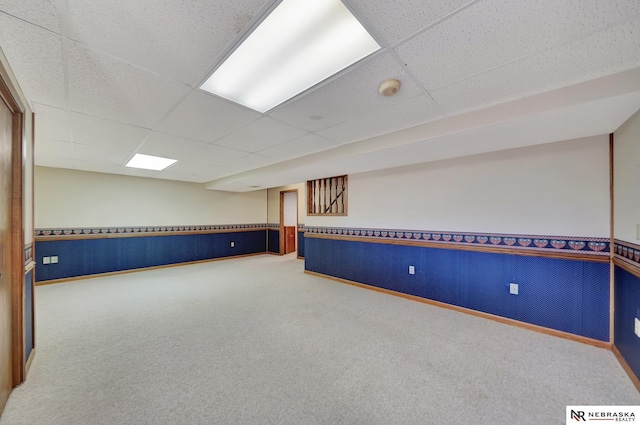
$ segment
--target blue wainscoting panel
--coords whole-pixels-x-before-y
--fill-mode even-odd
[[[634,322],[636,318],[640,321],[640,279],[627,271],[619,267],[615,267],[615,315],[614,319],[615,333],[615,345],[637,377],[640,377],[640,339],[634,334]]]
[[[425,298],[603,341],[609,341],[609,265],[606,263],[493,253],[318,238],[305,238],[305,268],[310,271]],[[509,283],[519,284],[519,295],[510,295]],[[409,265],[415,266],[415,275],[409,275]]]
[[[23,362],[26,363],[34,347],[33,299],[34,269],[25,274],[24,285],[24,304],[23,308],[24,320],[23,324],[24,328],[24,334],[25,338],[24,343],[25,349]]]
[[[305,242],[304,231],[298,231],[298,257],[305,257]]]
[[[583,262],[583,296],[582,300],[583,306],[582,312],[583,334],[588,335],[595,339],[606,341],[610,341],[610,312],[605,306],[610,306],[610,263]]]
[[[268,252],[273,253],[279,254],[280,252],[280,234],[279,230],[275,229],[268,229]]]
[[[43,281],[165,265],[266,252],[265,229],[255,231],[200,234],[156,236],[141,236],[117,238],[41,240],[36,242],[36,261],[38,265],[36,272],[36,281]],[[44,265],[42,258],[57,255],[59,263]],[[230,246],[234,241],[234,247]]]
[[[417,282],[422,288],[421,292],[425,294],[425,298],[427,298],[458,306],[462,305],[462,295],[464,291],[462,289],[462,257],[458,255],[463,251],[435,250],[426,255],[426,251],[419,250],[415,250],[415,247],[411,247],[419,254],[421,267],[426,274],[426,278],[423,282],[419,281]],[[415,276],[421,276],[417,270]]]
[[[458,258],[458,268],[461,274],[462,297],[460,305],[472,309],[503,317],[514,319],[516,318],[517,297],[509,293],[509,284],[518,282],[515,278],[515,264],[513,256],[502,254],[439,250],[448,252],[449,257]]]

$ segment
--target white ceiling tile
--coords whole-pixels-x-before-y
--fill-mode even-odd
[[[19,79],[19,84],[30,101],[55,106],[66,107],[66,96],[62,54],[62,42],[59,36],[41,28],[0,13],[0,43],[13,71]]]
[[[0,11],[7,13],[56,33],[60,33],[60,19],[55,4],[55,0],[0,0]]]
[[[43,138],[36,138],[34,151],[37,165],[43,165],[40,159],[47,158],[57,158],[76,161],[73,164],[85,163],[87,168],[83,169],[91,169],[91,164],[103,164],[122,165],[132,156],[133,152],[105,147],[85,145]]]
[[[121,167],[111,166],[105,166],[104,169],[113,169],[118,174],[140,177],[150,178],[163,179],[165,174],[164,174],[166,170],[159,171],[142,169],[122,166]]]
[[[163,179],[163,171],[156,171],[126,167],[123,165],[119,165],[107,163],[101,163],[81,161],[73,161],[73,167],[64,167],[67,168],[72,168],[78,170],[110,174],[124,175],[148,178],[154,178]]]
[[[485,0],[477,3],[398,47],[396,51],[407,64],[408,68],[428,90],[433,90],[518,59],[550,49],[617,25],[640,15],[640,2],[636,0],[568,0],[564,1],[548,0]]]
[[[200,159],[202,162],[222,167],[226,167],[231,163],[245,157],[249,156],[250,154],[246,152],[227,148],[215,145],[209,145],[203,153]]]
[[[71,142],[71,133],[69,114],[70,114],[67,110],[34,103],[35,123],[35,131],[36,137],[41,134],[46,136],[47,138]]]
[[[87,162],[79,161],[75,161],[74,165],[74,169],[92,172],[123,175],[124,174],[130,174],[129,170],[133,170],[133,169],[125,167],[122,165],[118,165],[103,163]],[[138,170],[141,171],[146,171],[144,170]]]
[[[320,131],[317,134],[330,140],[343,144],[362,140],[380,135],[389,133],[442,118],[444,115],[430,97],[426,95],[419,96],[393,105],[388,108],[358,117],[351,120]]]
[[[258,119],[261,115],[257,113],[197,90],[194,90],[163,122],[158,128],[159,131],[211,143],[245,126]]]
[[[640,66],[640,20],[636,20],[577,41],[493,70],[432,92],[434,99],[448,114],[455,114],[496,104],[530,95],[546,92],[564,86],[574,84],[598,77],[611,74]]]
[[[94,163],[101,163],[115,165],[123,165],[132,157],[133,153],[132,151],[128,151],[100,146],[86,145],[75,143],[73,145],[73,158],[81,162]]]
[[[273,158],[268,157],[256,154],[251,154],[237,160],[229,161],[224,167],[233,171],[233,174],[238,173],[252,169],[258,168],[270,165],[280,161],[279,159]]]
[[[163,178],[167,178],[188,181],[200,182],[201,183],[216,179],[228,175],[229,171],[225,168],[213,166],[191,161],[179,161],[163,172]]]
[[[70,141],[65,141],[50,139],[43,137],[35,136],[34,153],[36,160],[40,157],[56,157],[69,159],[73,159],[73,145]]]
[[[187,139],[163,133],[156,132],[152,132],[148,138],[140,148],[138,153],[163,157],[180,160],[197,160],[202,158],[206,150],[210,145],[206,143]]]
[[[77,43],[70,42],[68,51],[70,96],[71,108],[76,111],[143,127],[153,127],[190,91],[189,87],[97,52],[89,49]]]
[[[246,190],[249,185],[283,184],[304,180],[311,174],[325,175],[331,169],[372,170],[436,158],[439,150],[457,156],[478,152],[478,140],[453,145],[448,134],[457,134],[476,120],[486,127],[498,122],[510,125],[498,139],[480,130],[474,133],[493,149],[503,149],[534,138],[537,143],[606,132],[615,128],[637,108],[637,100],[621,109],[620,91],[638,92],[630,72],[617,79],[620,70],[640,70],[640,0],[467,0],[371,0],[343,0],[384,43],[398,46],[397,52],[379,52],[269,113],[267,117],[190,87],[201,80],[257,13],[277,0],[164,0],[158,1],[0,0],[0,46],[36,115],[35,163],[41,165],[154,178],[203,182],[286,161],[262,171],[251,172],[252,178],[224,186]],[[178,158],[178,162],[164,172],[130,169],[122,166],[135,151]],[[378,94],[378,83],[389,77],[399,78],[404,84],[399,94],[387,99]],[[513,104],[523,110],[510,116],[509,103],[488,111],[452,116],[466,111],[551,91]],[[430,140],[424,147],[425,158],[401,146],[424,133]],[[593,79],[587,94],[574,97],[561,87]],[[535,125],[526,125],[514,118],[530,114]],[[558,106],[555,101],[566,94],[572,98]],[[526,133],[528,137],[513,139],[515,133]],[[449,119],[432,122],[441,116],[443,110]],[[588,106],[589,113],[571,114]],[[607,82],[596,83],[603,75],[609,75]],[[425,86],[438,104],[432,103]]]
[[[169,180],[185,182],[198,183],[205,183],[211,180],[213,180],[202,175],[192,173],[184,172],[186,173],[179,172],[169,169],[163,171],[158,175],[152,177],[157,178],[164,180]]]
[[[287,125],[268,117],[263,117],[244,127],[217,141],[216,145],[228,147],[248,152],[257,152],[308,134],[306,131]]]
[[[413,0],[385,0],[373,2],[366,0],[350,0],[356,7],[356,11],[363,15],[381,34],[392,45],[398,42],[441,19],[468,3],[471,0],[445,0],[435,1]]]
[[[72,159],[64,158],[54,155],[35,155],[35,165],[38,166],[57,168],[70,169],[76,169],[78,161]]]
[[[115,148],[130,151],[134,151],[144,140],[150,133],[149,129],[90,116],[78,113],[72,113],[71,117],[73,136],[73,141],[77,143]]]
[[[366,62],[361,66],[296,100],[274,110],[268,115],[286,123],[310,131],[316,131],[345,121],[353,117],[380,109],[409,98],[414,97],[423,92],[421,88],[410,79],[403,69],[390,54],[386,53]],[[378,92],[380,83],[389,78],[395,78],[400,80],[402,84],[400,91],[393,97],[385,97]]]
[[[340,144],[322,138],[314,134],[310,134],[273,147],[259,152],[260,155],[270,157],[281,161],[296,158],[332,148],[337,146]]]
[[[228,172],[222,167],[215,166],[208,164],[204,164],[200,162],[194,161],[179,161],[170,167],[171,171],[176,171],[182,173],[191,173],[200,175],[209,174],[212,176],[220,176],[225,174]]]
[[[214,61],[260,9],[265,0],[223,0],[213,2],[209,0],[164,0],[160,2],[151,0],[143,1],[117,0],[90,2],[83,0],[69,0],[70,37],[99,50],[115,55],[124,60],[157,72],[167,77],[194,85],[204,78]]]

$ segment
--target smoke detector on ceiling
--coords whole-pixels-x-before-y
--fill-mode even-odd
[[[379,90],[380,94],[388,97],[395,95],[399,91],[401,84],[399,80],[391,78],[383,81],[380,85]]]

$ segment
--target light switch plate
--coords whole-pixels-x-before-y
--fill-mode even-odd
[[[50,264],[50,257],[43,257],[42,262],[42,263],[46,265],[46,264]]]
[[[509,287],[510,293],[510,294],[517,295],[519,294],[519,287],[517,283],[510,283],[510,289]]]
[[[57,264],[58,262],[58,256],[51,256],[50,259],[50,263],[53,264]]]
[[[233,247],[235,246],[235,242],[231,242],[230,246]]]
[[[634,320],[635,325],[634,330],[635,328],[635,333],[638,338],[640,338],[640,319],[636,318]]]
[[[410,275],[415,275],[415,266],[411,265],[409,267],[409,271],[408,271]]]

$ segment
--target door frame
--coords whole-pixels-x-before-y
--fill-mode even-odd
[[[11,316],[12,338],[12,363],[13,386],[17,386],[25,380],[24,344],[24,281],[25,261],[24,256],[23,189],[23,134],[25,106],[22,102],[6,68],[0,62],[0,96],[9,109],[13,116],[12,121],[12,151],[11,172],[12,176],[11,217],[11,242],[9,247],[11,254],[11,298],[12,312]]]
[[[279,238],[279,254],[284,255],[285,232],[284,225],[284,199],[285,193],[296,192],[296,229],[295,233],[296,237],[296,256],[298,253],[297,230],[297,225],[299,221],[299,216],[298,205],[299,201],[298,196],[298,189],[292,189],[280,191],[280,199]]]

